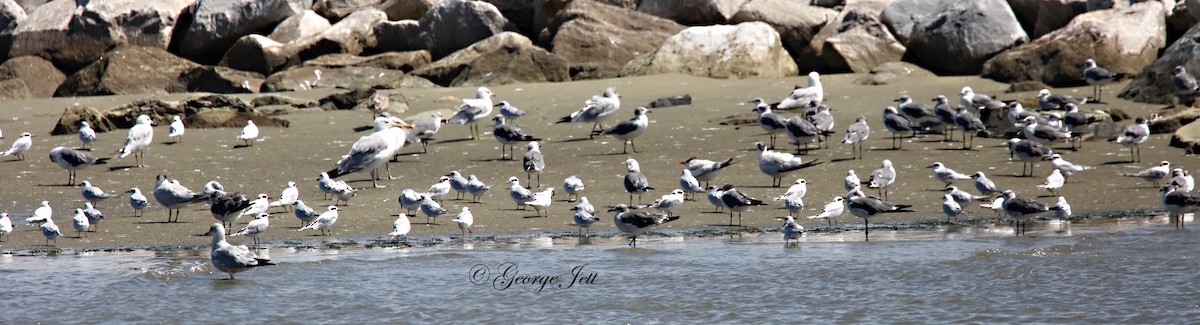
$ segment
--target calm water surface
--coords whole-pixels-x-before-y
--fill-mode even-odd
[[[983,227],[892,231],[872,230],[872,242],[861,242],[861,231],[807,235],[798,247],[783,247],[779,233],[700,238],[681,236],[647,238],[638,248],[628,248],[620,238],[602,237],[581,244],[578,238],[525,237],[421,248],[271,249],[262,251],[280,265],[239,273],[237,281],[228,281],[208,263],[206,250],[69,253],[51,257],[0,255],[0,275],[5,280],[0,295],[0,323],[228,323],[238,321],[346,323],[388,322],[431,323],[478,321],[493,323],[572,323],[584,321],[606,323],[761,323],[804,322],[811,323],[946,322],[1193,323],[1200,321],[1200,255],[1200,233],[1145,219],[1090,221],[1070,225],[1042,224],[1023,239],[1010,237],[1011,228]]]

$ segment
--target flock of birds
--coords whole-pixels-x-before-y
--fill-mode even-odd
[[[252,200],[240,194],[226,192],[221,184],[211,180],[198,193],[161,174],[148,196],[136,187],[122,193],[107,192],[86,180],[79,183],[85,206],[74,210],[71,224],[81,238],[105,219],[96,204],[128,193],[128,206],[139,216],[154,201],[167,209],[167,222],[178,222],[181,208],[207,202],[212,217],[218,221],[210,226],[212,265],[229,275],[271,262],[258,258],[247,246],[230,244],[225,238],[242,216],[254,217],[243,228],[227,236],[249,236],[257,246],[259,237],[270,228],[269,210],[275,206],[294,213],[301,225],[299,231],[314,230],[330,234],[338,219],[339,203],[347,202],[360,190],[337,178],[354,173],[368,173],[374,188],[385,188],[378,183],[385,173],[392,180],[389,162],[408,144],[421,143],[423,152],[444,124],[467,125],[472,139],[479,139],[478,122],[492,118],[492,135],[501,146],[501,159],[515,159],[514,146],[525,143],[527,149],[521,159],[528,188],[514,176],[505,185],[518,210],[531,206],[540,215],[547,214],[557,186],[531,191],[534,179],[539,188],[546,163],[537,138],[511,123],[528,114],[505,100],[493,105],[493,92],[481,86],[473,98],[464,99],[450,118],[436,112],[409,122],[382,112],[371,121],[374,132],[357,140],[330,170],[321,173],[315,186],[335,203],[318,212],[299,199],[298,184],[290,181],[274,202],[264,193]],[[884,108],[880,122],[890,132],[894,148],[899,149],[903,138],[941,132],[948,141],[956,129],[961,131],[964,149],[974,150],[973,136],[987,128],[976,114],[984,110],[1006,110],[1006,120],[1017,127],[1020,136],[1007,141],[1011,157],[1026,162],[1021,175],[1033,175],[1032,164],[1049,159],[1054,170],[1039,187],[1056,196],[1070,176],[1093,168],[1070,163],[1049,146],[1070,141],[1072,147],[1095,121],[1078,108],[1092,99],[1058,95],[1042,89],[1037,98],[1041,110],[1058,111],[1046,115],[1026,109],[1016,102],[1006,103],[964,87],[955,106],[944,95],[933,99],[933,108],[917,102],[907,95],[896,99],[897,105]],[[859,115],[846,129],[836,131],[832,111],[825,103],[819,73],[811,72],[806,87],[798,86],[779,102],[770,103],[760,98],[751,101],[767,141],[757,143],[758,168],[778,187],[793,172],[823,163],[774,149],[783,134],[799,154],[829,146],[833,133],[844,131],[841,143],[851,145],[852,159],[863,159],[863,144],[872,133],[868,117]],[[741,225],[741,214],[751,208],[770,204],[744,193],[731,184],[711,185],[722,170],[738,162],[733,157],[719,162],[693,157],[683,161],[678,187],[649,204],[642,204],[642,195],[654,190],[635,158],[626,159],[623,184],[630,201],[610,208],[616,229],[630,236],[629,246],[636,246],[638,236],[662,224],[681,218],[673,212],[701,192],[717,211],[726,210],[730,225]],[[1014,190],[1000,187],[982,172],[966,175],[937,162],[929,166],[931,176],[945,188],[941,210],[950,221],[976,202],[1009,218],[1020,236],[1027,222],[1052,210],[1059,219],[1069,216],[1072,208],[1061,195],[1053,205],[1018,196]],[[870,218],[882,214],[911,211],[912,205],[888,202],[888,193],[899,174],[888,158],[864,181],[849,169],[843,185],[847,195],[835,197],[808,219],[825,219],[831,228],[845,210],[864,220],[864,234],[869,241]],[[450,212],[440,204],[454,191],[458,200],[470,194],[474,203],[492,187],[475,176],[452,171],[424,192],[402,189],[398,200],[402,210],[388,235],[395,239],[411,232],[410,216],[425,215],[429,226]],[[623,141],[622,153],[639,152],[634,142],[649,126],[646,107],[636,107],[631,118],[611,123],[621,106],[621,96],[612,87],[586,101],[584,106],[556,123],[592,123],[589,137],[610,136]],[[1122,174],[1162,185],[1164,209],[1174,217],[1200,207],[1200,199],[1190,194],[1194,184],[1189,172],[1175,168],[1165,161],[1141,172]],[[68,172],[68,185],[76,184],[76,171],[111,160],[89,153],[98,136],[87,122],[80,122],[81,148],[55,147],[49,151],[50,160]],[[790,243],[806,230],[794,220],[806,207],[807,180],[800,178],[773,201],[781,201],[790,214],[782,219],[785,243]],[[152,144],[154,123],[150,117],[141,114],[113,158],[135,157],[137,167],[144,167],[144,152]],[[564,180],[561,188],[575,204],[572,219],[582,234],[598,221],[595,207],[582,194],[585,188],[583,180],[573,175]],[[1141,161],[1138,146],[1149,138],[1148,120],[1140,117],[1111,141],[1129,147],[1133,162]],[[54,221],[51,203],[45,201],[24,221],[39,225],[48,245],[63,235]],[[1117,77],[1088,60],[1085,64],[1084,79],[1097,87],[1095,99],[1099,100],[1100,87]],[[31,133],[23,133],[0,156],[13,156],[22,161],[32,146]],[[452,219],[466,240],[474,222],[472,211],[466,206]],[[1176,73],[1176,88],[1182,96],[1196,92],[1195,80],[1185,73]],[[181,142],[186,131],[182,118],[174,116],[167,135],[172,142]],[[260,130],[249,120],[236,139],[251,147]],[[0,236],[11,235],[14,228],[7,212],[0,215]],[[376,95],[368,105],[374,111],[387,105],[387,95]],[[955,182],[972,180],[978,195],[960,189]],[[865,194],[862,187],[877,189],[878,196]],[[798,115],[785,118],[783,111],[804,111]]]

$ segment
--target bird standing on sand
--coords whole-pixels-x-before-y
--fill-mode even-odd
[[[61,146],[52,149],[49,155],[49,159],[64,169],[68,170],[69,176],[67,185],[73,185],[76,179],[76,171],[92,165],[105,164],[109,158],[97,158],[89,153]]]
[[[1065,109],[1066,104],[1081,105],[1087,103],[1087,98],[1076,98],[1072,96],[1056,94],[1052,94],[1048,89],[1041,89],[1037,95],[1037,99],[1039,106],[1042,110],[1052,110]]]
[[[392,231],[388,234],[393,240],[397,237],[402,236],[406,236],[411,230],[411,223],[408,216],[404,213],[400,213],[397,217],[393,223],[392,227]]]
[[[229,236],[248,236],[252,238],[255,246],[260,246],[259,236],[267,230],[269,226],[269,215],[266,213],[260,213],[241,230]]]
[[[881,196],[886,200],[888,196],[889,187],[894,184],[898,175],[891,161],[885,158],[882,162],[881,167],[873,171],[868,180],[868,188],[878,188]],[[852,187],[857,187],[857,183]]]
[[[1040,143],[1028,140],[1024,140],[1013,138],[1006,142],[1010,150],[1010,154],[1023,162],[1023,166],[1022,173],[1018,176],[1032,176],[1034,164],[1038,161],[1042,161],[1051,156],[1053,152],[1051,148]]]
[[[366,136],[361,137],[351,146],[351,150],[335,163],[334,168],[324,173],[331,178],[336,178],[347,174],[365,171],[370,171],[371,179],[373,187],[378,188],[387,187],[378,184],[378,180],[381,178],[378,171],[379,167],[386,167],[388,174],[388,178],[392,179],[388,163],[403,146],[407,140],[407,131],[412,125],[402,124],[392,121],[383,121],[383,129]]]
[[[758,199],[756,199],[735,188],[732,184],[726,184],[721,188],[722,192],[721,199],[724,205],[727,207],[730,214],[729,225],[734,225],[732,222],[734,212],[738,213],[739,227],[742,223],[742,213],[753,206],[760,206],[767,205],[766,203]]]
[[[86,238],[86,232],[90,227],[90,223],[88,219],[84,213],[82,209],[76,208],[72,220],[72,224],[77,233],[77,238]]]
[[[134,217],[140,217],[145,208],[149,206],[148,198],[137,187],[133,187],[126,193],[130,194],[129,201],[130,208],[134,210]]]
[[[1123,176],[1130,177],[1142,178],[1142,179],[1152,183],[1155,188],[1159,187],[1159,182],[1162,181],[1167,180],[1171,173],[1170,162],[1168,161],[1162,161],[1159,165],[1151,167],[1141,171],[1133,173],[1119,173]]]
[[[869,137],[870,129],[865,117],[866,116],[861,116],[856,117],[855,122],[849,125],[844,136],[842,143],[845,144],[850,144],[852,147],[852,159],[861,159],[863,156],[863,142]]]
[[[186,130],[185,126],[181,118],[177,115],[172,117],[172,122],[169,126],[168,133],[168,137],[172,142],[170,143],[182,142],[182,136],[185,134]]]
[[[1176,66],[1173,70],[1173,77],[1172,82],[1175,92],[1176,98],[1174,98],[1175,102],[1183,104],[1189,104],[1187,99],[1192,99],[1200,88],[1200,84],[1198,84],[1195,78],[1187,72],[1185,66]]]
[[[783,110],[816,107],[822,104],[824,95],[823,88],[820,78],[820,73],[813,71],[807,74],[808,87],[802,87],[797,85],[788,96],[784,98],[776,105],[777,109]]]
[[[887,106],[884,110],[882,120],[885,126],[892,134],[893,145],[892,149],[894,150],[902,148],[903,140],[899,140],[899,146],[897,146],[898,134],[907,132],[911,133],[910,138],[914,136],[916,131],[912,126],[912,121],[897,112],[896,108],[892,106]]]
[[[687,169],[683,169],[681,173],[680,180],[680,188],[685,194],[685,199],[688,194],[692,194],[694,199],[694,193],[701,193],[706,192],[704,188],[700,186],[699,181],[692,175],[691,171]]]
[[[633,195],[637,194],[639,203],[641,203],[641,194],[655,188],[650,186],[647,178],[640,170],[640,166],[636,160],[630,158],[625,161],[627,172],[624,178],[623,182],[625,190],[629,193],[629,204],[632,205]]]
[[[593,138],[599,131],[605,129],[604,122],[612,117],[616,111],[620,109],[620,95],[616,93],[615,88],[609,87],[605,89],[602,95],[594,96],[590,99],[586,101],[584,107],[559,120],[555,123],[593,123],[592,129],[589,133],[589,139]]]
[[[320,214],[307,205],[301,200],[297,200],[297,201],[293,203],[293,213],[297,218],[300,222],[300,228],[311,223],[320,216]]]
[[[864,219],[865,240],[869,240],[869,218],[879,214],[901,212],[914,212],[908,209],[912,205],[897,204],[885,201],[876,197],[865,196],[860,190],[856,188],[847,194],[846,204],[849,211],[854,215]]]
[[[490,89],[483,87],[477,88],[475,98],[462,99],[462,103],[458,106],[456,111],[446,122],[449,124],[459,124],[457,125],[469,124],[470,139],[478,139],[480,134],[476,122],[490,115],[493,108],[492,98],[495,96]]]
[[[540,180],[540,174],[545,168],[545,164],[544,157],[540,149],[540,145],[536,140],[528,143],[527,151],[523,157],[523,169],[527,174],[527,184],[531,184],[530,175],[537,174],[538,185],[536,187],[541,187]]]
[[[322,213],[310,224],[297,230],[297,231],[310,230],[319,230],[322,235],[327,235],[325,231],[328,231],[328,235],[332,235],[332,227],[337,221],[339,214],[339,209],[335,206],[328,206],[326,211]]]
[[[966,175],[955,171],[947,167],[940,162],[935,162],[927,168],[931,168],[931,177],[943,183],[943,187],[953,184],[957,180],[962,180],[971,179],[971,176]]]
[[[993,194],[997,194],[1002,193],[1004,189],[997,187],[995,183],[987,177],[982,171],[974,173],[971,177],[974,179],[974,186],[982,195],[989,196]]]
[[[490,190],[490,186],[486,184],[479,180],[474,174],[468,176],[468,181],[465,186],[469,194],[473,195],[473,202],[478,202],[479,197],[481,196],[489,190]]]
[[[82,143],[81,150],[90,150],[91,144],[97,140],[97,136],[95,130],[91,128],[90,124],[86,121],[80,121],[80,128],[78,132],[78,136]]]
[[[514,149],[513,144],[521,142],[540,141],[541,139],[525,133],[518,127],[514,125],[508,124],[503,116],[497,116],[493,118],[493,136],[501,145],[502,153],[501,160],[505,160],[512,159]],[[508,148],[507,156],[505,152],[507,146]]]
[[[522,209],[526,206],[525,202],[533,199],[533,193],[525,187],[521,186],[518,179],[514,176],[508,180],[510,198],[515,202],[517,206],[515,209]]]
[[[836,222],[834,219],[840,216],[844,213],[845,207],[844,198],[840,196],[834,196],[833,201],[825,204],[821,212],[815,215],[806,217],[809,219],[825,219],[831,229]]]
[[[782,178],[791,172],[821,164],[816,161],[811,161],[806,163],[800,158],[788,153],[775,151],[766,147],[762,142],[757,142],[756,145],[759,151],[758,158],[758,163],[760,171],[767,175],[772,177],[772,186],[777,187],[781,186]]]
[[[728,167],[737,162],[733,157],[721,162],[703,159],[692,157],[680,162],[692,175],[697,181],[706,183],[703,185],[708,186],[709,182],[715,179],[724,168]]]
[[[1027,198],[1019,198],[1012,190],[1008,190],[1003,193],[1004,200],[1002,204],[1002,209],[1009,218],[1013,220],[1016,235],[1021,235],[1025,233],[1028,221],[1040,214],[1053,210],[1062,209],[1056,206],[1048,207],[1044,204],[1035,200]]]
[[[81,185],[81,195],[88,203],[97,204],[102,201],[111,198],[120,196],[116,194],[107,193],[99,187],[93,185],[88,181],[84,180]]]
[[[1144,117],[1137,117],[1134,124],[1126,127],[1120,135],[1112,141],[1129,147],[1131,155],[1131,162],[1140,162],[1140,150],[1139,145],[1147,141],[1150,133],[1148,122]]]
[[[56,239],[62,236],[62,234],[58,226],[54,222],[51,216],[46,216],[45,220],[39,221],[41,222],[40,229],[42,233],[46,239],[46,246],[50,246],[49,242],[54,241],[56,245],[57,243]]]
[[[807,191],[807,181],[802,178],[796,180],[792,186],[783,194],[773,199],[773,201],[784,200],[784,207],[789,210],[789,216],[798,216],[798,213],[805,207],[803,199]]]
[[[1051,194],[1057,196],[1058,194],[1058,190],[1065,184],[1065,179],[1063,175],[1060,170],[1054,169],[1051,174],[1047,177],[1043,183],[1037,186],[1037,188],[1044,189],[1048,190]]]
[[[253,141],[259,136],[259,131],[258,127],[254,124],[253,120],[248,120],[246,125],[243,128],[237,139],[244,141],[244,146],[251,146]]]
[[[752,102],[755,106],[753,110],[758,113],[757,121],[760,127],[766,131],[769,137],[770,146],[775,146],[775,142],[778,134],[784,133],[786,131],[785,124],[787,119],[771,111],[770,106],[760,98],[756,98]]]
[[[5,156],[16,155],[18,161],[25,160],[25,156],[24,153],[28,151],[32,144],[32,139],[33,135],[28,132],[22,132],[16,141],[14,141],[9,149],[2,152],[0,152],[0,156]]]
[[[182,208],[192,204],[206,201],[208,198],[174,182],[168,180],[166,174],[161,174],[157,176],[156,185],[152,193],[157,202],[168,210],[168,218],[167,222],[178,222],[178,218]]]
[[[508,122],[515,124],[516,120],[528,114],[527,112],[510,104],[508,101],[502,101],[495,105],[497,106],[499,115],[505,117]]]
[[[127,137],[121,149],[117,150],[116,157],[123,158],[134,155],[137,167],[145,167],[144,162],[144,151],[148,149],[153,140],[153,123],[149,116],[145,115],[139,115],[136,120],[136,124],[129,129]]]
[[[633,148],[634,153],[638,152],[634,143],[634,139],[644,133],[648,126],[648,118],[645,114],[649,113],[645,107],[639,107],[635,109],[634,117],[629,120],[623,121],[617,124],[611,128],[600,131],[597,135],[611,135],[616,138],[623,141],[623,154],[628,152],[626,145]]]
[[[1124,74],[1116,74],[1106,69],[1099,67],[1095,61],[1095,60],[1089,58],[1084,61],[1083,77],[1088,84],[1093,86],[1094,96],[1097,102],[1101,102],[1101,98],[1104,86],[1112,82],[1123,78]]]
[[[573,175],[568,177],[564,180],[563,187],[564,191],[568,196],[568,201],[574,202],[578,198],[580,193],[586,188],[582,180],[576,176]]]

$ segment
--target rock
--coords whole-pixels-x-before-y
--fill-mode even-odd
[[[642,0],[639,4],[638,11],[660,17],[673,20],[681,24],[694,26],[705,25],[725,24],[739,9],[747,0]]]
[[[251,100],[250,105],[256,108],[259,108],[265,106],[290,106],[296,108],[309,108],[318,106],[320,102],[313,100],[306,100],[290,97],[272,94],[258,97]]]
[[[1042,89],[1049,89],[1051,87],[1039,81],[1021,81],[1012,83],[1004,92],[1006,93],[1025,92],[1036,92]],[[1027,106],[1026,102],[1022,102],[1023,107],[1040,107],[1035,97]]]
[[[1184,2],[1187,10],[1192,16],[1194,18],[1200,20],[1200,0],[1186,0],[1182,2]]]
[[[839,16],[838,12],[827,8],[809,5],[795,1],[781,0],[752,0],[742,5],[738,12],[729,19],[730,23],[736,24],[745,22],[758,21],[764,22],[772,26],[779,34],[785,48],[792,56],[803,71],[816,70],[824,65],[819,63],[819,51],[813,50],[812,43],[814,36],[830,21]]]
[[[26,10],[13,0],[0,0],[0,61],[4,61],[8,59],[12,43],[12,34],[20,23],[27,18]]]
[[[439,88],[443,86],[438,85],[427,79],[409,74],[404,76],[401,82],[400,88]]]
[[[644,75],[675,72],[717,78],[779,77],[797,75],[798,70],[795,63],[783,48],[778,33],[766,23],[758,22],[749,22],[736,25],[724,25],[688,28],[671,37],[660,47],[652,52],[634,59],[623,68],[621,75]]]
[[[1063,27],[1067,25],[1077,16],[1083,13],[1087,12],[1086,0],[1048,0],[1048,1],[1038,1],[1038,13],[1032,29],[1032,38],[1038,38]]]
[[[900,80],[922,80],[936,76],[935,74],[910,63],[897,61],[884,63],[870,69],[868,74],[851,82],[857,85],[884,85],[893,83]]]
[[[431,8],[442,0],[386,0],[378,7],[388,15],[388,20],[415,20],[420,18],[426,14]]]
[[[370,67],[397,70],[407,73],[427,64],[431,62],[429,51],[422,51],[394,52],[384,53],[366,57],[347,54],[328,54],[302,63],[308,66],[314,66],[326,68],[338,68],[354,66],[363,67]]]
[[[1095,59],[1100,66],[1116,73],[1134,74],[1152,62],[1160,49],[1165,45],[1165,20],[1161,4],[1156,2],[1145,2],[1121,9],[1104,10],[1089,12],[1077,17],[1067,26],[1035,40],[999,54],[984,64],[981,76],[1004,82],[1035,80],[1055,87],[1084,85],[1081,66],[1083,61],[1089,58]]]
[[[811,0],[810,4],[814,6],[818,6],[823,7],[834,9],[838,9],[845,6],[847,1],[845,0]]]
[[[534,31],[540,32],[547,27],[557,14],[569,4],[577,1],[574,0],[533,0],[534,19]],[[597,2],[631,10],[637,10],[638,0],[593,0]]]
[[[1200,118],[1200,108],[1184,107],[1166,110],[1158,112],[1159,118],[1151,120],[1148,125],[1152,134],[1162,134],[1175,132],[1185,125],[1191,124]]]
[[[1168,42],[1172,42],[1194,25],[1199,21],[1187,8],[1187,1],[1179,1],[1171,12],[1167,18],[1168,33],[1167,36]]]
[[[178,80],[182,72],[190,70],[200,65],[178,57],[159,48],[130,46],[116,49],[108,52],[99,60],[70,75],[56,90],[54,96],[59,97],[128,94],[161,94],[184,91],[186,87]]]
[[[243,36],[261,32],[292,16],[299,14],[312,7],[312,0],[206,0],[198,2],[190,25],[180,41],[180,53],[184,56],[202,62],[214,62],[222,58],[230,46]]]
[[[214,66],[200,66],[184,72],[180,76],[180,81],[186,88],[187,92],[207,92],[224,94],[237,93],[254,93],[258,91],[265,77],[260,73],[237,70],[226,67]]]
[[[1174,131],[1169,144],[1170,146],[1175,147],[1184,148],[1186,153],[1193,154],[1200,151],[1200,123],[1194,121],[1181,127]]]
[[[371,29],[379,22],[386,20],[386,15],[381,11],[373,9],[365,9],[351,14],[324,31],[310,38],[294,42],[288,46],[293,47],[292,51],[298,55],[299,61],[309,60],[325,54],[338,53],[358,54],[362,52],[365,45],[376,43]]]
[[[105,114],[94,108],[76,104],[66,108],[63,112],[51,133],[53,135],[78,134],[80,123],[82,121],[87,121],[92,128],[98,133],[102,133],[116,130],[119,128],[111,122]]]
[[[677,96],[664,97],[656,99],[645,106],[651,108],[660,108],[676,106],[691,106],[693,98],[688,93],[683,95]]]
[[[1169,104],[1175,98],[1172,80],[1174,66],[1184,66],[1194,77],[1200,70],[1200,24],[1191,27],[1188,31],[1173,43],[1150,65],[1145,67],[1117,96],[1121,98],[1139,102],[1159,104]]]
[[[811,53],[815,54],[816,58],[800,57],[799,62],[821,62],[809,70],[868,72],[871,68],[883,63],[901,60],[906,48],[896,40],[878,18],[887,2],[863,2],[862,5],[853,4],[846,7],[838,16],[823,27],[811,40]]]
[[[924,24],[938,9],[945,1],[941,0],[898,0],[888,5],[880,14],[880,21],[887,26],[896,39],[903,44],[907,44],[915,28]]]
[[[494,5],[481,1],[445,0],[438,3],[427,12],[419,21],[425,40],[425,48],[429,50],[434,60],[438,60],[454,52],[467,47],[481,40],[506,31],[517,31],[516,26],[507,20]]]
[[[296,63],[289,61],[294,59],[292,49],[265,36],[255,34],[251,34],[238,39],[226,52],[218,65],[245,71],[249,71],[264,74],[268,74]]]
[[[540,30],[535,27],[535,1],[529,0],[478,0],[490,3],[497,8],[504,17],[514,24],[519,32],[525,35],[537,35]]]
[[[974,74],[979,72],[984,62],[997,53],[1028,41],[1027,35],[1021,28],[1008,4],[1001,0],[979,0],[977,1],[949,1],[941,3],[935,10],[936,14],[930,17],[915,29],[907,45],[909,54],[923,66],[940,73],[959,74]],[[945,58],[956,58],[951,60]]]
[[[463,86],[499,85],[514,83],[547,82],[570,81],[569,66],[567,61],[533,45],[529,39],[519,34],[511,32],[504,32],[481,41],[446,57],[415,70],[410,74],[427,79],[439,85],[456,87]]]
[[[12,47],[8,54],[12,57],[31,55],[43,56],[68,73],[78,70],[98,59],[106,52],[116,47],[128,45],[166,49],[171,41],[177,15],[192,4],[193,0],[119,0],[95,1],[55,0],[27,12],[28,16],[13,32]]]
[[[637,56],[652,51],[660,46],[669,37],[681,31],[684,27],[672,21],[627,9],[604,4],[589,0],[576,0],[569,4],[555,16],[540,39],[539,44],[570,64],[571,79],[588,79],[610,78],[618,76],[623,66]]]
[[[29,91],[29,97],[19,97],[22,98],[47,98],[53,96],[55,91],[66,79],[66,75],[59,71],[48,61],[36,56],[22,56],[6,61],[0,65],[0,80],[17,79],[21,80],[23,86]],[[7,97],[10,99],[18,99],[15,97]]]
[[[318,88],[338,88],[347,89],[362,88],[391,89],[400,88],[405,74],[401,71],[370,67],[321,68],[310,66],[299,66],[270,75],[263,84],[261,92],[297,91]]]
[[[311,10],[306,10],[298,14],[287,18],[277,25],[271,33],[267,37],[280,43],[287,43],[310,38],[319,34],[332,26],[328,20]]]
[[[400,21],[379,21],[373,28],[372,32],[376,39],[376,45],[372,50],[376,52],[425,50],[425,42],[421,34],[421,28],[418,21],[414,20],[402,20]]]
[[[381,0],[314,0],[312,8],[316,13],[325,18],[336,21],[348,16],[354,12],[377,6],[381,4]]]
[[[326,110],[344,110],[359,109],[363,110],[367,109],[367,101],[376,93],[376,89],[364,88],[355,88],[342,92],[331,94],[319,100],[319,106]]]
[[[17,100],[35,98],[31,90],[22,79],[4,79],[0,81],[0,100]]]

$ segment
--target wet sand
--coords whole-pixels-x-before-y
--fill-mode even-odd
[[[622,185],[625,158],[636,158],[655,189],[640,199],[646,205],[677,187],[682,160],[694,156],[715,161],[733,157],[741,161],[722,173],[715,184],[732,183],[751,196],[768,201],[781,194],[796,177],[808,179],[807,215],[812,215],[835,195],[845,195],[841,184],[847,170],[853,169],[864,179],[885,159],[892,159],[900,175],[889,196],[890,201],[914,205],[915,212],[875,216],[871,224],[945,220],[941,210],[942,184],[930,178],[927,166],[937,160],[962,173],[985,172],[1002,187],[1013,189],[1023,196],[1049,195],[1035,188],[1049,173],[1049,162],[1037,164],[1033,177],[1017,178],[1022,162],[1010,160],[1002,139],[976,138],[974,151],[962,151],[960,142],[942,142],[940,134],[906,140],[902,150],[891,150],[890,135],[879,121],[883,107],[903,93],[923,102],[940,94],[955,100],[963,85],[1004,99],[1033,98],[1037,92],[1002,94],[1007,85],[972,77],[941,77],[902,81],[886,86],[856,86],[850,82],[861,75],[823,75],[827,102],[835,111],[837,139],[858,114],[867,116],[872,131],[863,160],[850,160],[850,146],[836,143],[803,156],[805,160],[821,160],[821,165],[793,173],[784,179],[785,187],[769,187],[771,179],[758,170],[754,142],[768,139],[757,125],[730,126],[716,124],[731,117],[754,118],[748,100],[758,97],[776,101],[804,79],[799,77],[745,80],[719,80],[680,75],[668,75],[550,84],[523,84],[492,87],[497,100],[507,100],[531,113],[515,123],[541,139],[547,167],[541,176],[542,186],[560,187],[548,218],[536,218],[533,209],[516,210],[504,183],[512,175],[526,182],[519,158],[525,147],[518,145],[517,160],[500,160],[499,144],[488,134],[476,141],[466,141],[467,127],[447,124],[422,155],[419,145],[406,147],[400,161],[391,165],[395,180],[383,180],[384,189],[372,189],[366,172],[342,177],[363,190],[342,209],[332,237],[318,237],[316,231],[296,232],[300,222],[291,214],[274,208],[270,228],[261,238],[268,245],[376,238],[390,231],[392,221],[401,210],[396,199],[403,188],[423,191],[452,170],[475,175],[493,187],[479,203],[447,199],[443,205],[453,213],[439,218],[438,225],[426,226],[423,214],[412,218],[414,238],[458,236],[460,232],[449,219],[467,205],[475,214],[474,236],[522,236],[532,233],[567,234],[576,231],[561,185],[564,178],[574,174],[586,181],[585,195],[600,209],[629,201]],[[263,192],[275,198],[288,181],[298,182],[302,200],[319,211],[330,204],[315,187],[316,175],[329,169],[363,133],[353,130],[369,123],[370,115],[365,110],[290,114],[291,128],[262,128],[259,140],[249,147],[236,148],[239,129],[189,129],[181,144],[165,145],[167,125],[156,126],[155,144],[146,155],[147,168],[132,168],[132,157],[79,171],[77,175],[108,191],[122,192],[136,185],[150,196],[156,174],[164,173],[197,191],[210,179],[251,197]],[[215,222],[203,203],[184,209],[179,223],[164,223],[167,212],[152,199],[142,218],[133,217],[125,196],[98,205],[107,217],[88,238],[76,238],[70,221],[73,210],[84,203],[78,188],[65,186],[67,172],[50,162],[46,154],[54,145],[80,146],[76,135],[48,136],[64,107],[76,103],[105,109],[150,95],[17,101],[0,104],[0,127],[7,136],[0,145],[6,149],[21,131],[36,134],[26,162],[0,157],[0,209],[16,215],[28,215],[43,199],[52,203],[55,221],[67,237],[56,240],[59,248],[188,247],[207,244],[207,237],[196,237]],[[1137,171],[1167,159],[1185,169],[1196,170],[1197,160],[1168,145],[1169,135],[1154,135],[1142,148],[1142,163],[1129,163],[1125,147],[1100,140],[1085,142],[1079,151],[1061,150],[1068,161],[1098,168],[1074,175],[1060,192],[1070,201],[1076,214],[1160,208],[1157,189],[1142,180],[1116,176],[1118,172]],[[621,154],[621,141],[611,138],[587,139],[590,124],[552,124],[607,87],[614,86],[623,97],[618,119],[632,117],[633,108],[660,97],[692,94],[694,105],[651,109],[649,130],[636,141],[639,153]],[[472,96],[473,88],[399,89],[410,101],[406,119],[440,109],[446,115],[456,104],[439,98]],[[716,213],[702,195],[676,211],[683,218],[668,224],[668,229],[729,230],[727,213]],[[17,230],[0,245],[0,251],[31,249],[45,242],[36,225],[24,225],[23,216],[13,218]],[[743,213],[743,226],[769,228],[783,224],[774,218],[788,215],[779,201]],[[1110,104],[1086,104],[1084,110],[1114,105],[1133,115],[1146,115],[1162,107],[1122,101],[1114,96],[1123,85],[1109,85],[1104,96]],[[124,140],[125,130],[100,134],[93,153],[109,157]],[[602,222],[593,226],[593,232],[614,234],[611,212],[598,212]],[[973,205],[961,219],[992,218],[996,213]],[[1055,89],[1056,94],[1091,95],[1091,87]],[[285,94],[300,98],[320,98],[330,90]],[[841,223],[861,225],[862,220],[847,213],[838,219]],[[825,227],[825,222],[799,219],[809,229]],[[974,193],[969,180],[958,183]],[[174,101],[187,95],[159,96]],[[249,243],[249,238],[234,238],[234,243]],[[490,123],[481,124],[481,130],[490,131]],[[252,218],[242,217],[238,229]]]

